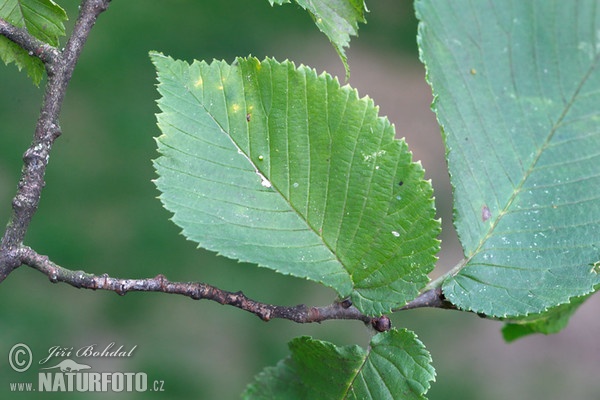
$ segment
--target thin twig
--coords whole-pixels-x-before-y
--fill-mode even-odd
[[[81,271],[74,271],[66,269],[52,262],[48,257],[39,254],[29,247],[22,246],[18,253],[21,262],[47,275],[52,283],[63,282],[78,288],[113,291],[120,295],[135,291],[152,292],[158,292],[183,295],[196,300],[205,299],[214,301],[224,305],[230,305],[255,314],[265,322],[276,318],[290,320],[299,323],[310,323],[336,319],[357,320],[377,326],[381,326],[380,318],[372,318],[363,314],[347,301],[335,302],[330,305],[322,307],[311,307],[304,305],[300,305],[289,307],[267,304],[250,299],[241,292],[229,292],[201,282],[171,282],[163,275],[159,275],[153,278],[139,279],[120,279],[111,277],[106,274],[98,276]]]
[[[59,55],[58,49],[36,38],[25,29],[16,27],[4,19],[0,18],[0,35],[4,36],[15,43],[28,52],[29,56],[34,56],[40,59],[45,64],[50,64],[54,62]]]
[[[437,288],[425,291],[404,306],[394,311],[401,311],[419,308],[433,308],[452,309],[456,309],[456,307],[446,299],[442,292],[441,286]]]
[[[104,274],[99,276],[81,271],[73,271],[62,267],[54,263],[46,256],[38,254],[32,249],[26,246],[22,246],[17,253],[21,263],[31,267],[43,273],[54,283],[62,282],[78,288],[112,291],[120,295],[124,295],[129,292],[158,292],[182,295],[197,300],[211,300],[223,305],[229,305],[254,314],[264,321],[268,321],[272,319],[285,319],[300,323],[311,323],[337,319],[358,320],[371,325],[378,331],[385,331],[390,329],[390,321],[386,315],[374,318],[364,314],[354,307],[349,299],[335,302],[328,306],[320,307],[301,305],[288,307],[268,304],[256,301],[249,298],[241,292],[229,292],[202,282],[171,282],[164,275],[160,274],[153,278],[137,279],[124,279],[114,278]],[[444,299],[440,289],[435,289],[423,293],[415,299],[396,311],[425,307],[451,309],[455,307]]]
[[[17,256],[30,223],[38,207],[44,182],[44,177],[52,145],[61,132],[58,120],[66,89],[82,49],[97,18],[108,6],[110,0],[84,0],[81,5],[79,16],[64,51],[55,53],[51,51],[52,56],[40,58],[45,64],[48,77],[42,108],[37,123],[31,146],[25,152],[23,158],[24,164],[16,195],[12,200],[13,211],[0,244],[0,284],[21,263]],[[0,33],[37,56],[37,50],[43,47],[40,41],[34,38],[25,30],[14,27],[2,20]]]

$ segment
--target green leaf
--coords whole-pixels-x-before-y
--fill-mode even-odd
[[[334,288],[341,297],[351,296],[354,305],[366,314],[379,315],[410,301],[427,282],[438,248],[439,221],[434,219],[435,213],[430,182],[424,181],[421,165],[414,163],[404,141],[394,139],[394,129],[368,98],[359,98],[356,91],[347,86],[341,87],[336,79],[303,66],[297,68],[290,62],[238,58],[233,65],[215,61],[210,64],[195,61],[192,65],[153,53],[152,59],[158,71],[160,93],[158,123],[163,134],[157,139],[161,157],[154,162],[159,176],[156,182],[164,206],[174,213],[173,221],[182,228],[185,236],[205,248],[244,262],[252,262],[279,272],[309,279]]]
[[[290,342],[291,356],[281,361],[274,367],[264,369],[247,388],[242,398],[249,400],[270,399],[372,399],[380,400],[389,399],[423,399],[435,377],[430,355],[414,333],[406,330],[394,330],[374,335],[367,351],[358,346],[338,347],[330,343],[316,340],[306,337],[297,338]]]
[[[445,297],[460,308],[498,317],[509,317],[540,313],[593,291],[600,278],[597,269],[589,266],[600,259],[600,115],[600,82],[598,34],[600,19],[595,2],[583,2],[574,7],[569,2],[544,0],[540,1],[442,2],[419,0],[416,4],[420,24],[418,42],[435,98],[433,106],[443,131],[454,194],[455,224],[466,257],[442,284]]]
[[[366,23],[364,15],[367,10],[363,0],[296,0],[294,1],[310,14],[318,28],[322,32],[327,36],[339,55],[343,63],[348,77],[350,72],[344,48],[349,46],[350,36],[358,34],[358,22]],[[289,0],[269,0],[271,5],[289,3]]]
[[[59,37],[65,35],[65,29],[63,22],[68,19],[64,10],[52,0],[0,0],[0,17],[19,28],[26,28],[31,35],[53,46],[59,46]],[[0,56],[6,65],[14,61],[20,71],[23,67],[37,86],[43,77],[44,68],[43,64],[38,58],[29,55],[27,51],[23,49],[5,37],[0,36]]]
[[[520,320],[512,321],[508,323],[503,327],[502,332],[504,338],[508,343],[525,336],[536,333],[549,334],[556,333],[563,329],[567,325],[570,318],[578,308],[589,296],[582,296],[571,300],[570,304],[563,304],[541,314],[533,315],[527,317]]]

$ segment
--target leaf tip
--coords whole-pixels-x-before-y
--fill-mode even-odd
[[[163,59],[170,59],[170,57],[159,51],[153,50],[152,50],[148,52],[149,56],[153,63],[155,63],[160,60]]]

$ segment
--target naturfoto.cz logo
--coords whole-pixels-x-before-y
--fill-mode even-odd
[[[54,346],[49,348],[48,355],[38,361],[38,365],[42,366],[38,372],[37,386],[32,382],[10,382],[10,392],[131,392],[164,391],[164,380],[152,380],[150,387],[147,374],[143,372],[95,372],[89,362],[81,363],[72,359],[81,357],[92,358],[102,358],[131,357],[138,345],[128,349],[123,346],[116,347],[114,342],[100,349],[96,344],[79,348]],[[33,353],[27,344],[19,343],[10,348],[8,356],[9,365],[15,372],[22,373],[31,368],[33,359]],[[70,357],[59,361],[58,358]]]

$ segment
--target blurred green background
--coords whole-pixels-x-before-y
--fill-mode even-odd
[[[228,260],[197,248],[182,236],[157,198],[151,159],[158,157],[153,137],[160,135],[155,122],[156,105],[155,74],[147,53],[154,49],[180,59],[232,59],[239,55],[271,56],[303,63],[344,78],[343,66],[331,46],[303,10],[294,5],[271,8],[266,0],[252,1],[237,0],[148,2],[115,0],[99,19],[84,50],[66,96],[61,119],[63,134],[53,148],[40,207],[31,225],[25,243],[64,267],[124,278],[152,277],[160,273],[175,281],[203,281],[231,291],[242,290],[253,299],[284,305],[326,305],[336,294],[319,285]],[[311,326],[276,320],[266,323],[245,312],[206,301],[153,293],[131,293],[123,297],[113,293],[78,290],[64,284],[52,285],[44,275],[25,267],[16,270],[0,287],[0,372],[1,398],[108,398],[107,394],[67,394],[9,393],[9,382],[37,382],[38,365],[20,375],[8,366],[7,356],[11,346],[22,341],[31,347],[36,362],[54,345],[75,349],[95,343],[100,350],[112,342],[127,349],[137,345],[133,358],[89,359],[94,371],[140,371],[164,383],[164,393],[112,394],[115,398],[162,398],[235,399],[256,373],[287,355],[287,342],[295,336],[308,335],[340,345],[367,344],[371,333],[359,322],[331,321]],[[599,323],[595,317],[598,301],[595,296],[580,309],[566,330],[557,335],[529,337],[508,346],[501,339],[499,323],[456,312],[418,309],[393,316],[394,326],[414,329],[432,354],[439,377],[427,396],[431,399],[596,399],[600,388],[596,376],[600,366]],[[451,196],[438,126],[429,108],[431,96],[416,49],[416,22],[411,2],[371,1],[367,21],[347,52],[352,74],[349,83],[373,99],[396,126],[399,137],[405,137],[417,160],[421,159],[435,187],[438,210],[444,222],[443,247],[436,276],[460,260],[460,251],[451,224]],[[7,221],[22,163],[21,156],[31,141],[44,87],[36,88],[12,65],[0,67],[0,221]],[[69,31],[76,17],[77,1],[59,2],[70,14]]]

